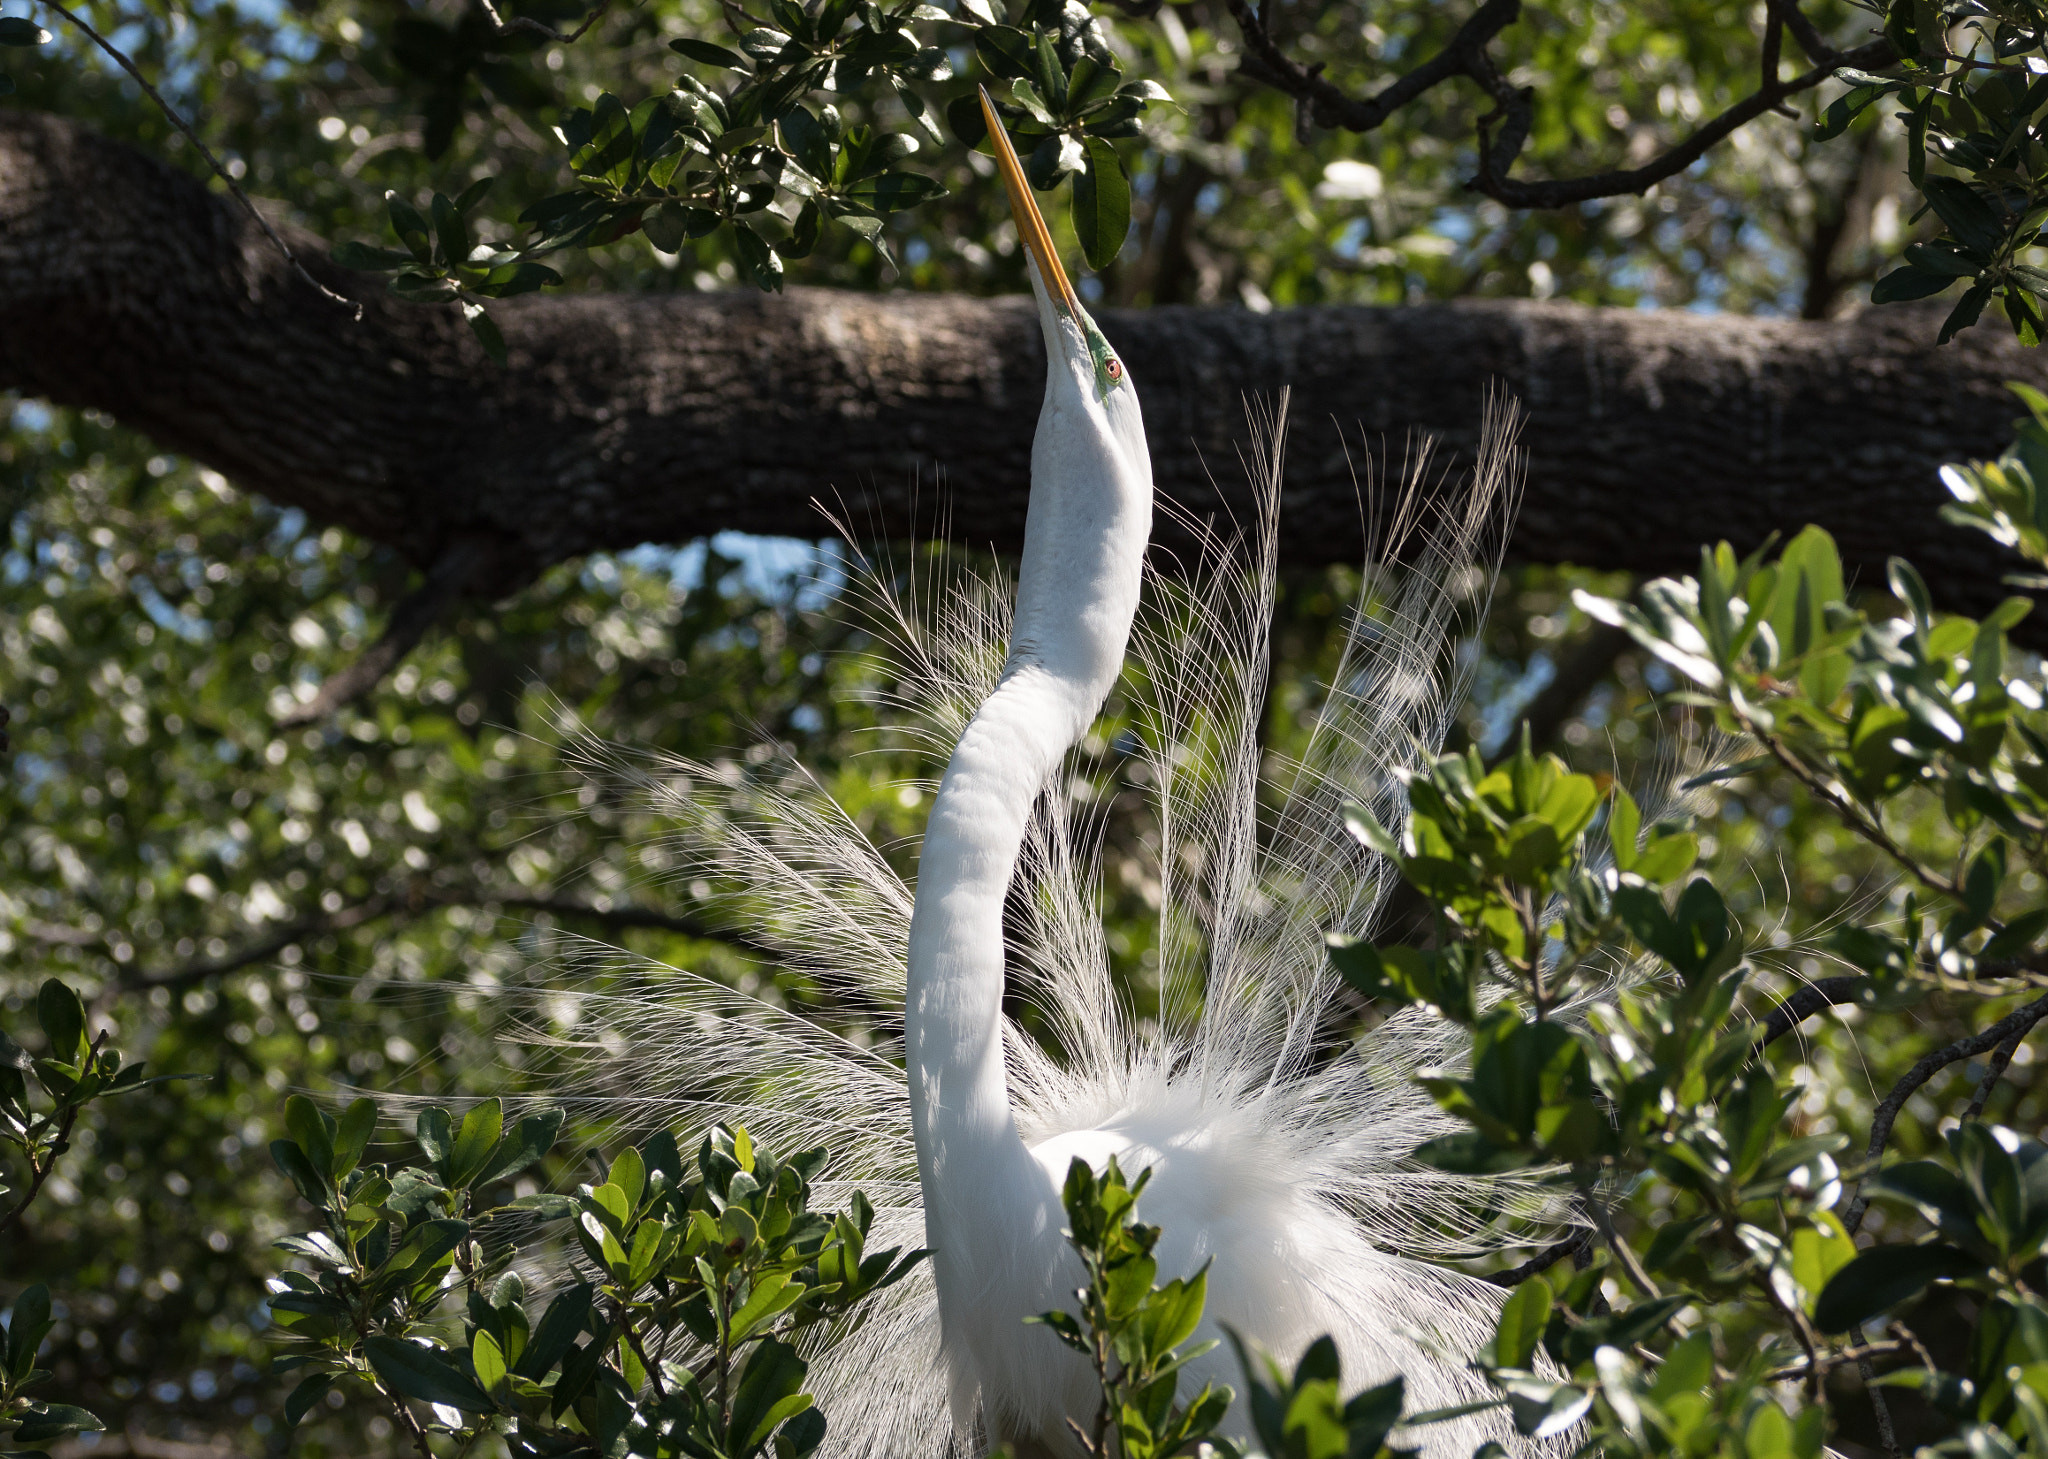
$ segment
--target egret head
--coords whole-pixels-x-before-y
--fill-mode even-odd
[[[1102,428],[1119,454],[1150,483],[1149,457],[1135,389],[1126,366],[1085,309],[1061,265],[1031,187],[985,88],[979,96],[990,139],[1005,183],[1019,235],[1025,247],[1048,356],[1048,409],[1074,412]]]

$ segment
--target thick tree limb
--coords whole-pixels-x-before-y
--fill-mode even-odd
[[[0,113],[0,386],[107,413],[257,491],[395,548],[425,569],[463,537],[496,543],[492,569],[467,590],[484,597],[513,589],[546,564],[588,551],[685,540],[721,529],[822,536],[816,499],[842,499],[857,528],[1012,548],[1020,541],[1044,354],[1027,300],[832,293],[568,296],[512,301],[500,311],[512,364],[494,367],[453,310],[412,308],[298,248],[326,285],[364,297],[359,325],[291,273],[245,217],[181,173],[57,118]],[[1295,410],[1281,534],[1291,562],[1355,560],[1365,537],[1351,467],[1358,439],[1431,432],[1469,461],[1487,387],[1503,383],[1529,410],[1530,477],[1511,551],[1524,558],[1653,572],[1687,569],[1701,541],[1725,536],[1745,547],[1811,520],[1835,533],[1853,570],[1878,583],[1887,554],[1911,553],[1941,600],[1968,611],[1996,601],[2007,564],[1982,537],[1939,524],[1938,462],[1999,451],[2015,414],[2004,380],[2048,381],[2040,359],[1989,327],[1937,352],[1934,313],[1896,307],[1831,324],[1497,302],[1374,309],[1108,311],[1103,322],[1143,392],[1161,493],[1199,514],[1247,507],[1235,456],[1245,392],[1294,387]]]

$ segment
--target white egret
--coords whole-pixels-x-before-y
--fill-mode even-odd
[[[1338,986],[1325,965],[1323,932],[1365,930],[1383,887],[1375,859],[1341,830],[1346,797],[1400,818],[1394,766],[1420,764],[1442,739],[1457,685],[1445,681],[1459,588],[1497,525],[1496,498],[1513,471],[1503,413],[1491,417],[1472,489],[1456,511],[1405,495],[1408,570],[1370,576],[1378,609],[1359,614],[1305,759],[1282,772],[1262,828],[1260,722],[1271,598],[1279,439],[1259,463],[1262,515],[1249,545],[1212,540],[1200,572],[1155,584],[1132,693],[1158,830],[1160,1017],[1140,1023],[1118,997],[1062,767],[1119,678],[1144,590],[1153,480],[1135,384],[1068,282],[1014,153],[984,96],[984,110],[1025,248],[1049,362],[1013,616],[1006,623],[998,592],[956,591],[933,626],[890,603],[878,617],[903,650],[902,709],[954,746],[923,837],[914,897],[850,818],[800,774],[778,783],[698,764],[648,764],[592,746],[596,769],[635,777],[680,828],[673,852],[789,963],[904,1016],[902,1049],[863,1046],[789,1011],[680,970],[642,965],[653,994],[588,994],[585,1024],[604,1030],[585,1104],[644,1123],[738,1122],[784,1150],[824,1144],[837,1189],[864,1188],[880,1210],[873,1242],[929,1245],[933,1262],[819,1354],[811,1374],[834,1453],[892,1459],[972,1453],[999,1439],[1050,1454],[1067,1452],[1066,1418],[1088,1422],[1098,1401],[1082,1362],[1026,1317],[1070,1303],[1080,1270],[1063,1239],[1059,1187],[1072,1157],[1154,1171],[1139,1214],[1162,1228],[1161,1275],[1189,1274],[1211,1258],[1207,1336],[1225,1323],[1289,1361],[1318,1334],[1333,1334],[1354,1387],[1401,1373],[1417,1408],[1492,1396],[1462,1360],[1492,1333],[1500,1289],[1398,1252],[1464,1256],[1486,1248],[1492,1215],[1536,1195],[1509,1182],[1458,1180],[1416,1166],[1408,1152],[1449,1125],[1409,1080],[1416,1067],[1457,1057],[1456,1031],[1414,1010],[1350,1047],[1330,1038]],[[1441,1459],[1514,1433],[1497,1411],[1418,1431],[1412,1438]],[[1056,1047],[1050,1051],[1004,1016],[1005,988],[1036,1005]],[[1238,1383],[1226,1344],[1198,1364],[1194,1377]]]

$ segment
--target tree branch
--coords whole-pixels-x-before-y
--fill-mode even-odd
[[[1589,1250],[1592,1243],[1592,1229],[1582,1227],[1567,1237],[1543,1249],[1523,1263],[1503,1271],[1486,1274],[1482,1279],[1497,1286],[1512,1289],[1528,1278],[1546,1270],[1560,1260]]]
[[[762,960],[779,961],[787,954],[770,944],[696,918],[638,905],[607,907],[560,897],[497,893],[487,889],[440,889],[416,886],[371,897],[332,913],[317,913],[280,924],[252,941],[217,957],[201,959],[159,972],[125,978],[110,986],[102,997],[161,989],[174,991],[233,973],[280,955],[285,949],[318,937],[355,929],[387,917],[414,916],[459,906],[583,919],[617,930],[655,930],[721,943]],[[80,947],[104,946],[103,935],[33,923],[23,930],[41,942]]]
[[[1599,198],[1646,192],[1653,185],[1685,170],[1742,126],[1784,103],[1787,99],[1819,85],[1843,66],[1874,70],[1895,64],[1899,57],[1889,41],[1880,41],[1837,56],[1829,64],[1818,65],[1794,78],[1764,86],[1708,122],[1683,141],[1639,167],[1570,178],[1535,181],[1511,180],[1487,140],[1487,118],[1481,121],[1481,171],[1469,187],[1508,206],[1522,208],[1553,208]]]
[[[1923,1057],[1894,1085],[1874,1111],[1870,1138],[1866,1154],[1866,1168],[1874,1169],[1882,1155],[1894,1123],[1906,1100],[1944,1069],[1956,1063],[2001,1046],[2008,1038],[2022,1037],[2048,1014],[2048,995],[2026,1005],[1977,1034],[1956,1041]],[[1845,1209],[1844,1226],[1851,1235],[1857,1232],[1867,1206],[1861,1190],[1868,1177],[1858,1183],[1857,1192]]]
[[[573,31],[565,34],[529,17],[516,17],[509,22],[503,19],[493,0],[478,0],[483,12],[495,35],[502,37],[514,33],[534,34],[561,44],[572,44],[593,28],[609,10],[613,0],[602,0]]]
[[[1290,60],[1272,38],[1260,14],[1245,0],[1226,0],[1257,65],[1245,72],[1306,104],[1312,121],[1325,128],[1338,127],[1361,133],[1375,129],[1425,92],[1458,75],[1473,76],[1475,66],[1482,65],[1487,47],[1501,30],[1519,19],[1520,0],[1487,0],[1443,50],[1364,101],[1354,99],[1320,76],[1321,66],[1304,68]]]
[[[185,118],[167,101],[130,57],[99,33],[90,23],[57,0],[40,0],[84,34],[127,73],[182,135],[187,138],[300,279],[331,301],[347,309],[358,323],[362,317],[362,305],[337,293],[309,274],[283,239]]]
[[[1532,117],[1533,89],[1513,86],[1489,52],[1500,32],[1520,18],[1520,0],[1486,0],[1444,49],[1365,100],[1354,98],[1322,77],[1323,64],[1303,67],[1286,56],[1249,0],[1225,0],[1250,53],[1242,72],[1296,99],[1299,132],[1310,123],[1362,133],[1373,130],[1428,91],[1459,76],[1473,81],[1495,102],[1495,110],[1478,120],[1480,168],[1468,187],[1513,208],[1553,208],[1604,197],[1639,193],[1685,170],[1740,127],[1827,79],[1841,68],[1880,69],[1900,60],[1891,42],[1882,39],[1847,52],[1828,47],[1794,0],[1767,0],[1767,18],[1760,48],[1758,89],[1679,143],[1641,166],[1572,178],[1525,181],[1507,175],[1527,139]],[[1779,77],[1782,30],[1790,28],[1813,64],[1809,70],[1789,79]]]
[[[1807,1018],[1828,1007],[1856,1002],[1862,991],[1869,986],[1870,979],[1861,975],[1845,975],[1814,980],[1791,993],[1752,1025],[1754,1046],[1758,1051],[1796,1028]]]
[[[476,579],[489,580],[489,569],[495,556],[495,545],[482,536],[468,535],[450,544],[429,568],[421,585],[396,605],[380,638],[360,657],[322,684],[311,700],[279,718],[279,728],[291,729],[320,721],[372,690],[404,657]]]
[[[813,501],[839,494],[850,518],[875,537],[944,535],[978,549],[1020,543],[1044,353],[1028,300],[834,293],[565,295],[509,300],[496,309],[511,359],[497,367],[455,314],[366,293],[360,327],[302,289],[232,202],[165,166],[59,119],[0,110],[0,387],[103,412],[274,500],[393,549],[424,571],[468,535],[499,545],[475,597],[498,598],[563,558],[732,530],[815,537],[828,530]],[[2043,361],[2004,333],[1978,329],[1936,353],[1940,310],[1898,306],[1831,323],[1586,308],[1558,303],[1479,301],[1395,308],[1105,310],[1101,323],[1143,391],[1159,494],[1187,519],[1251,515],[1248,484],[1210,466],[1234,458],[1247,384],[1295,390],[1279,552],[1292,565],[1360,560],[1368,533],[1344,444],[1435,434],[1444,458],[1472,459],[1486,389],[1504,386],[1529,408],[1527,488],[1510,551],[1518,558],[1651,573],[1692,570],[1697,543],[1725,536],[1746,551],[1774,531],[1811,521],[1834,533],[1850,571],[1878,581],[1888,556],[1909,551],[1944,607],[1989,612],[2015,564],[1986,538],[1939,522],[1941,462],[1997,454],[2011,439],[2010,379],[2048,386]],[[345,292],[374,287],[301,248],[307,267]],[[1160,550],[1190,546],[1160,511]],[[934,478],[965,489],[934,511]],[[2021,626],[2048,638],[2048,613]]]

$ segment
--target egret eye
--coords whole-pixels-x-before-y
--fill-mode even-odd
[[[1111,380],[1120,380],[1123,375],[1123,368],[1119,360],[1112,356],[1106,363],[1106,372]]]

